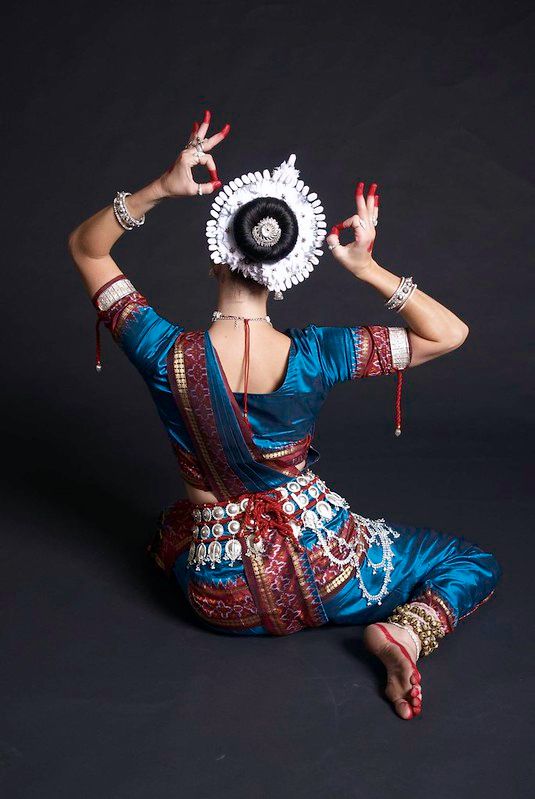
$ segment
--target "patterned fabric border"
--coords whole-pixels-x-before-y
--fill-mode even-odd
[[[261,624],[253,597],[245,579],[240,575],[220,586],[200,580],[195,577],[191,578],[188,587],[188,598],[193,609],[203,620],[215,626],[220,626],[230,630],[247,629]]]
[[[212,408],[206,368],[203,331],[183,331],[170,349],[167,362],[167,372],[172,391],[192,439],[202,471],[216,496],[227,499],[234,495],[242,493],[247,489],[231,469],[222,448],[216,422]]]
[[[447,634],[453,631],[457,623],[454,611],[448,603],[435,591],[427,587],[422,594],[411,598],[411,602],[420,602],[429,605],[437,614],[444,631]]]
[[[265,553],[261,557],[244,557],[244,569],[262,624],[273,635],[286,635],[296,632],[304,627],[320,626],[328,621],[316,586],[306,551],[295,552],[292,545],[280,535],[274,535],[268,540],[264,540]]]

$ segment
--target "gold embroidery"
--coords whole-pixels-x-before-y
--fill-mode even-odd
[[[275,605],[272,593],[269,589],[269,581],[267,581],[262,563],[255,558],[251,558],[251,563],[256,579],[256,583],[261,595],[262,605],[268,607],[270,620],[275,626],[279,635],[285,632],[279,621],[279,615]]]
[[[120,314],[114,330],[113,335],[114,339],[119,339],[123,331],[126,322],[130,317],[135,310],[139,307],[135,302],[131,302],[126,305],[123,309]]]
[[[318,586],[319,593],[322,598],[326,597],[347,581],[351,577],[355,570],[353,566],[348,566],[338,575],[331,581],[327,583],[322,587]]]
[[[363,370],[368,361],[370,346],[370,342],[371,336],[365,331],[361,329],[360,334],[360,346],[356,354],[356,367],[353,379],[362,377]]]
[[[190,403],[187,388],[187,380],[185,366],[183,349],[181,343],[177,340],[175,347],[173,363],[176,382],[183,406],[196,439],[204,459],[218,486],[220,492],[223,497],[228,498],[230,495],[211,460],[208,448],[207,448]]]
[[[309,587],[308,581],[305,577],[300,560],[299,555],[290,544],[287,544],[288,549],[301,590],[301,591],[306,603],[307,609],[317,622],[318,609],[313,606],[312,599],[312,593]]]
[[[293,452],[301,446],[302,446],[302,442],[296,442],[284,448],[278,450],[274,450],[262,451],[262,455],[264,459],[272,459],[284,456]]]

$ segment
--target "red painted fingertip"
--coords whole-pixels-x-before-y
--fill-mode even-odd
[[[209,174],[212,181],[218,181],[217,169],[209,169]]]
[[[211,114],[210,110],[205,110],[204,114],[203,123],[204,124],[209,123],[211,118]]]
[[[228,123],[227,122],[220,132],[225,137],[227,136],[230,130],[231,125]]]
[[[335,225],[331,228],[330,235],[338,235],[338,233],[339,231],[337,226]]]
[[[220,180],[216,180],[212,182],[213,190],[215,191],[222,187],[222,183]]]
[[[379,206],[379,194],[375,194],[374,197],[374,206],[377,207]]]
[[[364,183],[359,181],[356,187],[356,195],[358,196],[362,196],[364,191]]]
[[[372,183],[369,188],[368,192],[368,196],[374,196],[376,191],[377,187],[378,184],[374,183]]]

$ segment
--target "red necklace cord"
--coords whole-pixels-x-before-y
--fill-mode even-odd
[[[248,389],[249,367],[250,332],[249,327],[249,318],[244,318],[245,351],[244,354],[244,395],[243,399],[244,409],[243,415],[246,422],[249,423],[248,416],[248,400],[247,395]]]

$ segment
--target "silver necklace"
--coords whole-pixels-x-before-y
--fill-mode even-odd
[[[272,325],[272,323],[269,316],[251,317],[247,317],[236,315],[224,314],[218,310],[214,310],[212,316],[212,322],[221,319],[234,319],[234,327],[237,327],[237,320],[258,321],[265,321]]]

